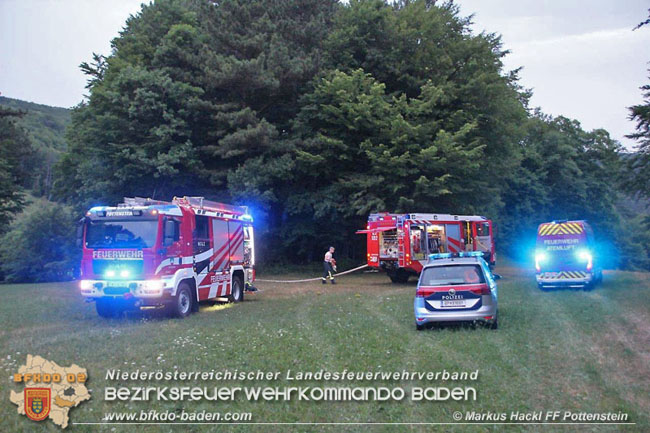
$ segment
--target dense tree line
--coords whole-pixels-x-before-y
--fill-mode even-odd
[[[18,120],[26,113],[0,105],[0,233],[4,232],[14,213],[24,205],[24,195],[23,188],[29,179],[27,162],[32,154],[32,147],[25,130],[18,125]]]
[[[70,120],[70,110],[64,108],[47,106],[4,97],[0,97],[0,107],[9,108],[20,114],[14,117],[15,126],[27,137],[29,152],[23,151],[23,168],[29,172],[29,176],[22,176],[21,185],[35,195],[51,198],[52,187],[54,179],[54,166],[66,148],[64,133],[65,128]],[[26,152],[28,157],[24,158]]]
[[[528,106],[530,92],[518,85],[518,71],[504,71],[502,60],[506,53],[497,34],[470,32],[471,18],[461,16],[454,2],[358,0],[343,4],[333,0],[226,0],[218,2],[199,0],[157,0],[129,18],[108,56],[94,55],[92,62],[81,65],[88,78],[89,98],[75,109],[67,133],[68,148],[58,165],[54,195],[80,212],[95,203],[116,204],[123,196],[136,195],[170,200],[174,195],[199,195],[250,206],[257,221],[261,259],[301,262],[317,259],[328,244],[336,244],[344,257],[363,259],[366,241],[353,231],[364,226],[368,213],[376,211],[469,213],[490,216],[498,225],[498,245],[506,252],[526,254],[525,247],[540,222],[565,218],[587,218],[594,224],[616,266],[649,267],[648,252],[638,254],[649,231],[620,211],[621,185],[627,181],[620,145],[603,130],[584,131],[578,122],[562,117],[552,118]]]
[[[517,84],[517,71],[504,71],[501,59],[506,55],[496,34],[470,32],[470,19],[459,16],[457,6],[450,2],[405,1],[388,4],[380,0],[352,1],[348,6],[332,1],[301,0],[292,2],[266,0],[210,2],[186,0],[162,0],[143,7],[141,13],[129,19],[123,33],[112,42],[113,54],[84,66],[90,77],[88,102],[75,109],[68,137],[70,148],[61,164],[60,195],[84,207],[99,201],[112,203],[129,194],[166,198],[183,194],[197,194],[251,205],[264,232],[266,247],[293,261],[311,260],[328,243],[337,243],[348,256],[362,256],[364,239],[353,234],[371,211],[426,211],[486,214],[497,220],[500,245],[513,249],[539,222],[556,218],[588,218],[605,238],[615,241],[624,231],[616,208],[620,170],[619,146],[604,130],[584,131],[577,122],[562,118],[550,118],[527,107],[529,94]]]
[[[13,281],[48,281],[72,278],[79,255],[74,246],[74,230],[76,219],[72,207],[47,201],[53,176],[52,167],[58,156],[65,148],[61,133],[68,116],[67,110],[43,106],[6,98],[0,98],[0,280]]]

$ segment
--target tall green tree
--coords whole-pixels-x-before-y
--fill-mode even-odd
[[[628,190],[634,194],[638,194],[650,200],[650,83],[641,87],[643,94],[644,102],[630,107],[630,119],[636,122],[636,132],[626,136],[638,141],[638,147],[635,154],[630,157],[629,162],[629,168],[632,174],[626,184]]]
[[[334,1],[303,0],[290,2],[272,0],[208,2],[197,0],[160,0],[143,7],[141,12],[128,20],[125,28],[112,43],[112,55],[81,65],[90,78],[90,98],[75,110],[68,136],[70,149],[59,166],[58,195],[84,206],[97,201],[113,202],[123,195],[134,194],[168,198],[180,194],[203,194],[219,199],[228,199],[227,177],[246,161],[264,155],[287,129],[296,108],[301,89],[319,69],[321,44],[336,6]]]
[[[498,210],[500,203],[499,189],[496,185],[501,184],[517,164],[517,146],[522,136],[521,125],[528,115],[525,110],[527,95],[517,84],[517,71],[504,71],[502,59],[506,54],[497,35],[488,33],[472,34],[470,30],[470,18],[460,17],[458,7],[452,2],[439,3],[425,0],[401,1],[391,6],[380,0],[360,0],[352,2],[337,15],[336,26],[327,41],[330,67],[347,71],[361,68],[386,86],[387,94],[404,95],[407,99],[420,97],[425,89],[435,89],[436,101],[435,109],[429,113],[429,120],[445,131],[456,131],[468,124],[474,125],[467,138],[483,146],[481,170],[485,183],[481,191],[488,200],[473,205],[481,208],[490,207],[493,212]]]

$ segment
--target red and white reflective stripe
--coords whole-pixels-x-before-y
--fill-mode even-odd
[[[459,239],[455,239],[451,237],[448,236],[448,245],[450,252],[458,252],[462,250],[462,245]]]
[[[446,223],[444,221],[436,220],[410,220],[412,224],[431,224],[431,225],[435,224],[440,225],[438,224],[442,224]],[[454,221],[455,224],[458,221]]]
[[[215,298],[217,296],[218,290],[218,284],[221,284],[219,283],[213,283],[210,287],[210,288],[207,299]]]
[[[211,284],[209,293],[208,298],[214,298],[218,296],[222,296],[223,287],[225,287],[225,282],[216,282],[216,283]]]
[[[219,291],[220,295],[218,296],[225,296],[229,294],[229,289],[228,291],[230,284],[229,282],[224,282]]]

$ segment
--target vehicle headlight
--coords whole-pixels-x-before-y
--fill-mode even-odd
[[[111,270],[107,270],[105,274],[106,277],[109,278],[115,277],[115,270],[109,269]]]
[[[124,269],[120,271],[120,276],[124,278],[126,278],[130,276],[130,271],[125,269]]]
[[[536,262],[541,263],[546,261],[548,257],[546,253],[541,251],[537,251],[539,252],[536,252],[535,257]]]
[[[587,262],[592,260],[592,254],[587,250],[580,250],[577,252],[577,256],[580,260],[584,261],[588,261]]]
[[[79,282],[79,286],[82,291],[88,290],[92,288],[93,282],[90,280],[82,280]]]
[[[164,286],[164,282],[161,280],[146,280],[144,284],[145,290],[153,292],[157,292],[162,290]]]

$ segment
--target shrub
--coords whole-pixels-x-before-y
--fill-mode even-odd
[[[5,234],[0,237],[0,266],[6,282],[37,282],[69,280],[74,278],[79,256],[79,252],[75,245],[75,217],[71,207],[50,202],[42,199],[34,201],[15,217]]]

